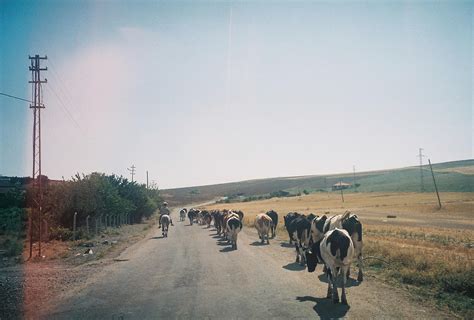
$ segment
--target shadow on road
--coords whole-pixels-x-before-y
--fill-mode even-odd
[[[213,238],[221,238],[221,235],[218,235],[216,234],[211,237]]]
[[[292,244],[287,243],[289,242],[281,242],[280,245],[282,247],[289,248],[293,248],[296,247]]]
[[[283,268],[287,270],[294,271],[300,271],[305,270],[305,266],[298,264],[300,263],[294,262],[292,263],[290,263],[282,267]]]
[[[224,253],[233,251],[235,250],[231,247],[233,246],[229,246],[229,247],[224,248],[220,250],[219,251]]]
[[[345,287],[347,288],[357,286],[361,285],[359,284],[361,283],[352,278],[348,278],[350,279],[347,279]],[[318,277],[318,278],[321,282],[328,283],[327,276],[324,274],[320,274]],[[338,283],[337,281],[338,287],[342,282],[342,281],[340,277],[338,277]]]
[[[228,245],[230,244],[226,241],[228,240],[218,240],[217,243],[217,245],[222,246]]]
[[[265,246],[270,245],[265,242],[263,244],[261,241],[255,241],[249,244],[252,246]]]
[[[151,239],[162,239],[165,237],[161,236],[156,236],[154,237],[149,238]]]
[[[350,307],[347,305],[339,304],[341,303],[334,304],[331,299],[325,298],[319,298],[309,296],[297,297],[295,298],[300,302],[304,302],[308,301],[317,302],[313,309],[318,315],[322,319],[332,319],[343,318],[346,314]]]

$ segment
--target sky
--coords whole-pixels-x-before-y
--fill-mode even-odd
[[[28,55],[46,55],[44,76],[49,82],[43,86],[45,108],[42,112],[42,173],[54,179],[67,179],[76,173],[105,172],[130,177],[126,167],[136,166],[136,181],[145,182],[147,169],[151,180],[161,188],[209,184],[259,178],[335,173],[372,170],[417,165],[418,148],[424,148],[425,161],[440,162],[473,158],[473,82],[474,22],[472,1],[366,1],[362,2],[270,1],[221,2],[199,1],[0,1],[0,92],[31,99],[31,91]],[[26,102],[0,96],[0,175],[31,176],[32,156],[32,111]]]

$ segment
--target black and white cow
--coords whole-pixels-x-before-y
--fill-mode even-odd
[[[209,227],[210,229],[210,226],[212,221],[212,217],[211,213],[206,210],[205,209],[202,213],[203,217],[203,224],[206,224],[208,229]]]
[[[298,216],[292,220],[287,229],[289,233],[291,233],[293,239],[295,239],[296,258],[296,262],[298,262],[302,265],[306,264],[305,263],[305,256],[304,252],[309,248],[311,237],[311,223],[306,217],[302,216]]]
[[[217,234],[218,235],[220,235],[223,230],[224,222],[223,223],[224,217],[224,213],[220,212],[221,211],[216,211],[214,214],[213,219],[214,217],[214,227],[216,228]]]
[[[289,242],[291,245],[293,241],[295,241],[297,240],[293,238],[293,231],[290,231],[290,226],[293,220],[300,216],[300,214],[296,212],[289,212],[288,214],[284,216],[284,224],[289,236]]]
[[[311,213],[307,215],[303,215],[308,219],[308,221],[312,222],[314,219],[314,218],[318,217],[318,216],[312,213]]]
[[[338,275],[342,275],[342,293],[341,302],[347,305],[347,300],[345,290],[345,286],[351,264],[354,257],[354,246],[351,237],[347,231],[343,229],[336,228],[325,233],[322,239],[312,245],[311,249],[305,252],[307,260],[307,267],[309,272],[314,272],[318,262],[320,263],[324,263],[326,267],[326,274],[328,278],[328,285],[327,298],[332,298],[333,302],[335,303],[339,302],[339,297],[336,282]]]
[[[188,209],[184,208],[180,210],[180,221],[184,221],[186,216],[187,210]]]
[[[328,218],[326,215],[316,218],[312,222],[311,231],[312,241],[315,243],[321,240],[327,232],[336,228],[342,229],[346,230],[351,237],[353,244],[359,270],[357,279],[359,282],[363,281],[363,260],[362,253],[363,249],[362,234],[362,225],[358,217],[347,210],[344,214],[335,215]]]
[[[237,238],[238,234],[242,229],[242,223],[237,214],[235,214],[231,213],[228,218],[226,222],[227,236],[228,240],[230,241],[232,245],[232,249],[237,250]]]
[[[232,210],[232,212],[236,213],[239,217],[240,221],[242,221],[244,216],[244,213],[240,210]]]
[[[191,226],[192,224],[193,226],[193,223],[197,217],[198,212],[200,212],[199,210],[192,208],[188,211],[188,214],[187,215]]]
[[[278,213],[273,210],[271,210],[266,213],[272,220],[273,222],[272,228],[271,226],[272,237],[273,239],[276,235],[276,230],[278,223]]]

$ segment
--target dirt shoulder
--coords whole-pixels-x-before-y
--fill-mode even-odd
[[[41,258],[35,257],[30,260],[24,259],[24,263],[18,258],[1,259],[0,264],[0,319],[14,319],[21,318],[34,319],[37,310],[47,308],[51,302],[62,299],[63,295],[77,288],[84,286],[90,278],[106,265],[114,263],[116,258],[127,248],[145,238],[152,230],[156,220],[152,218],[144,223],[123,226],[119,228],[111,228],[99,235],[88,240],[70,241],[53,241],[43,244]],[[34,254],[37,253],[37,244],[33,244]],[[25,252],[26,257],[29,252]]]

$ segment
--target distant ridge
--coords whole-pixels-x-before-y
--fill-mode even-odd
[[[341,181],[353,184],[353,173],[339,173],[337,174],[297,176],[257,179],[209,185],[167,189],[162,190],[162,195],[172,204],[181,204],[193,202],[207,201],[222,197],[239,195],[245,197],[269,194],[280,190],[295,193],[305,190],[309,192],[319,192],[330,189],[333,184]],[[420,178],[418,166],[363,172],[359,172],[355,175],[356,183],[361,185],[356,189],[360,192],[420,192]],[[469,159],[432,164],[439,190],[443,192],[474,192],[474,159]],[[423,166],[425,192],[432,192],[434,189],[429,165]]]

